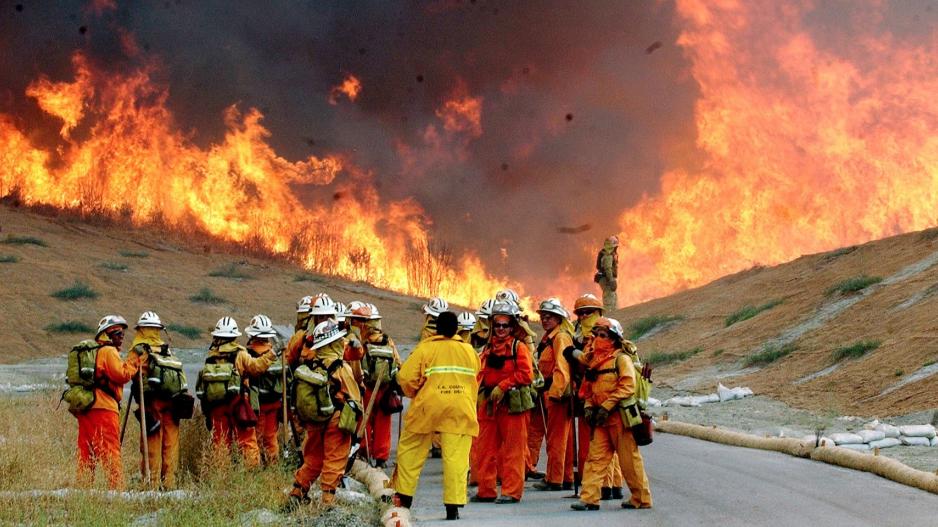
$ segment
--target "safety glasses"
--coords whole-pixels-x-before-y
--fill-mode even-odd
[[[593,331],[592,333],[594,337],[601,338],[609,339],[610,338],[610,334],[608,332],[604,331]]]
[[[504,328],[510,328],[512,324],[508,323],[493,323],[493,327],[497,329]]]

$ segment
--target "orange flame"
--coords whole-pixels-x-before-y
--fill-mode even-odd
[[[434,250],[426,229],[428,221],[416,201],[382,202],[368,175],[339,156],[289,161],[277,155],[265,141],[271,134],[261,125],[262,114],[254,108],[243,113],[233,105],[224,114],[227,131],[223,140],[207,149],[196,147],[175,126],[165,104],[168,92],[151,81],[152,66],[126,74],[103,76],[80,53],[74,56],[75,81],[57,84],[40,77],[27,91],[44,111],[62,120],[62,145],[54,153],[35,147],[9,116],[0,114],[0,196],[16,195],[27,204],[39,204],[129,218],[134,224],[161,223],[184,232],[201,231],[222,239],[246,244],[294,260],[314,271],[372,282],[376,286],[425,297],[439,294],[457,305],[475,306],[502,287],[520,287],[491,277],[475,255],[455,256],[444,250]],[[304,206],[289,185],[335,185],[337,199],[329,205]],[[68,133],[79,124],[90,128],[86,139],[76,140]]]
[[[839,54],[819,47],[803,21],[812,8],[779,3],[677,1],[677,8],[684,30],[678,42],[690,60],[701,95],[696,105],[697,145],[707,159],[699,172],[676,169],[664,174],[659,195],[647,196],[620,216],[622,241],[619,298],[630,304],[698,285],[756,264],[776,264],[809,252],[817,252],[935,225],[938,190],[938,71],[933,58],[938,55],[938,31],[917,46],[887,35],[856,34],[850,50]]]
[[[351,102],[355,102],[362,88],[361,82],[354,75],[348,74],[341,84],[335,86],[331,89],[329,98],[328,100],[331,105],[337,105],[340,96],[345,95]]]
[[[482,109],[482,98],[465,95],[458,95],[444,102],[442,106],[435,111],[436,115],[443,122],[444,130],[450,133],[463,133],[474,139],[482,135],[481,117]]]

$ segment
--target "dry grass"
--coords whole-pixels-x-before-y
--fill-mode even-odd
[[[98,492],[66,497],[46,496],[36,498],[21,491],[75,488],[77,421],[63,408],[56,408],[59,394],[46,392],[0,399],[0,419],[5,425],[0,435],[0,524],[46,525],[51,524],[86,525],[125,525],[144,515],[157,515],[159,525],[191,525],[224,526],[241,523],[241,515],[251,510],[264,508],[276,511],[285,499],[283,492],[292,483],[292,473],[280,467],[249,471],[236,463],[215,463],[210,454],[209,434],[200,415],[182,423],[180,438],[180,466],[177,478],[178,488],[187,492],[189,497],[178,499],[141,498],[137,499],[114,498]],[[373,525],[378,513],[377,504],[340,506],[327,514],[312,507],[295,515],[295,519],[302,523],[322,524],[324,518],[339,515],[359,520],[347,524]],[[144,490],[139,473],[140,456],[137,423],[132,421],[128,426],[122,453],[127,491]],[[104,475],[98,471],[93,489],[104,490]]]

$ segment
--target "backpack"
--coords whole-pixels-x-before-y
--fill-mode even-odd
[[[315,360],[307,364],[300,365],[294,372],[294,398],[296,414],[301,422],[312,423],[320,423],[329,421],[337,410],[330,394],[330,372],[342,364],[342,360],[335,360],[328,370],[320,360]]]
[[[179,393],[188,389],[187,382],[181,361],[171,354],[165,345],[158,351],[153,351],[148,344],[144,343],[137,346],[148,353],[147,369],[148,373],[146,392],[157,398],[167,400],[171,399]],[[138,353],[142,350],[138,349]]]
[[[76,415],[91,408],[96,398],[94,389],[98,383],[96,376],[96,364],[97,352],[103,346],[93,340],[82,340],[68,352],[67,361],[66,381],[68,386],[60,398],[69,404],[69,412]]]
[[[281,400],[283,396],[285,387],[283,379],[284,367],[280,361],[272,364],[264,374],[252,383],[252,388],[256,388],[259,394],[260,403],[269,403]],[[286,368],[287,380],[287,385],[289,385],[292,375],[288,367]]]
[[[203,404],[216,404],[226,402],[232,397],[240,393],[242,383],[240,374],[234,364],[234,359],[241,348],[238,348],[230,352],[207,357],[206,362],[198,377],[196,388],[196,395]]]
[[[378,366],[380,361],[384,361],[387,367],[382,369],[380,376],[380,381],[382,385],[386,385],[391,381],[391,377],[390,373],[393,368],[394,358],[394,350],[388,344],[388,340],[385,335],[382,341],[382,345],[365,343],[364,371],[366,383],[375,384],[379,381],[378,374]]]

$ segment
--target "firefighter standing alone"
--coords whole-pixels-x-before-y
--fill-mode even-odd
[[[603,304],[604,308],[607,313],[616,308],[617,302],[617,281],[618,259],[617,249],[619,244],[617,236],[611,236],[605,240],[604,245],[597,255],[596,264],[596,273],[593,280],[600,285],[603,295]]]

